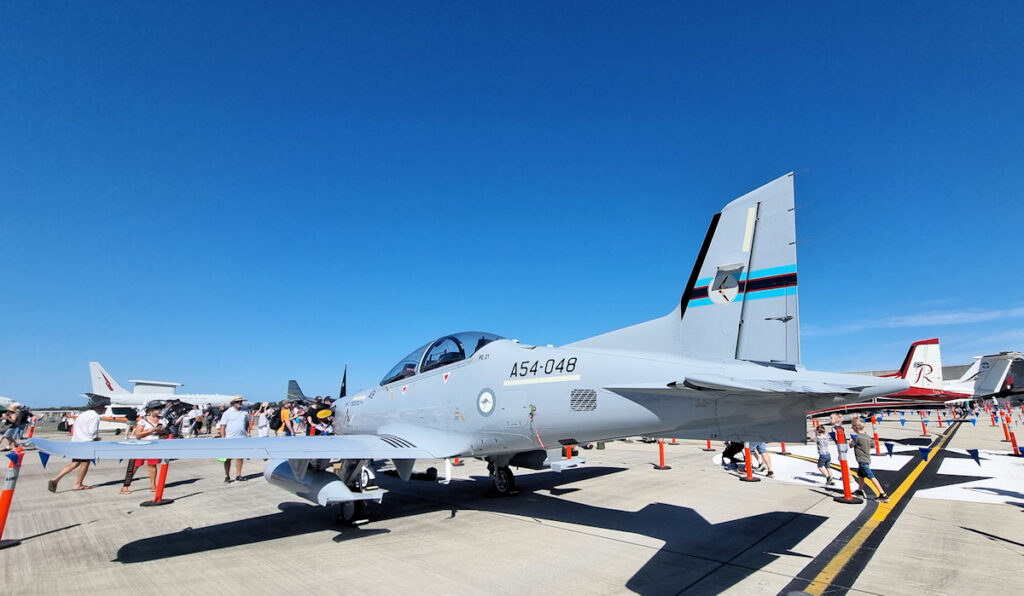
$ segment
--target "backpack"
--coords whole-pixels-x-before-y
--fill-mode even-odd
[[[270,420],[270,428],[276,431],[282,426],[282,421],[281,410],[279,409],[274,412],[274,413]]]

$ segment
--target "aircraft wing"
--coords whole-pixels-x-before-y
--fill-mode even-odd
[[[396,435],[383,434],[379,435],[355,435],[248,438],[219,438],[164,440],[135,440],[80,442],[33,439],[33,443],[44,453],[77,459],[216,459],[221,458],[240,459],[438,459],[451,456],[452,446],[442,441],[425,441],[429,444],[417,444]]]

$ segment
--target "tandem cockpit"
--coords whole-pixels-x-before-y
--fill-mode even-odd
[[[492,333],[467,331],[441,337],[418,348],[397,363],[384,377],[380,382],[381,386],[428,371],[470,358],[479,350],[489,343],[505,338]]]

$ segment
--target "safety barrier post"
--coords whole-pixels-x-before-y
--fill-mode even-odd
[[[781,452],[784,456],[785,455],[787,454],[785,442],[781,442]]]
[[[16,546],[20,544],[21,540],[4,540],[2,539],[7,519],[13,498],[14,491],[17,481],[24,456],[24,451],[22,447],[17,447],[14,453],[8,456],[10,461],[0,496],[0,549]]]
[[[921,420],[922,430],[922,436],[928,436],[928,434],[926,424],[926,420]]]
[[[677,442],[676,438],[672,438],[672,445],[676,445],[677,443]]]
[[[25,450],[22,448],[15,448],[14,453],[8,456],[10,462],[7,466],[7,474],[3,480],[3,493],[0,493],[0,549],[8,548],[22,544],[22,541],[16,540],[3,540],[3,530],[7,523],[7,514],[10,513],[10,503],[14,498],[14,485],[17,484],[17,475],[22,469],[22,462],[25,458]]]
[[[1016,439],[1014,432],[1010,432],[1010,437],[1012,448],[1012,454],[1010,455],[1018,456],[1020,455]]]
[[[995,415],[993,412],[991,415],[991,426],[996,426]]]
[[[849,465],[848,458],[843,456],[842,448],[840,446],[840,462],[844,493],[842,497],[834,497],[834,501],[849,504],[859,504],[863,502],[863,499],[853,496],[851,491]],[[845,433],[841,427],[836,429],[836,444],[841,446],[845,445]]]
[[[753,476],[751,461],[752,458],[750,448],[748,442],[744,442],[745,468],[745,476],[741,476],[739,480],[746,482],[758,482],[762,479]]]
[[[701,449],[703,450],[701,451],[711,452],[709,451],[714,451],[716,450],[711,447],[711,440],[707,438],[706,447]]]
[[[672,468],[666,465],[665,464],[664,445],[664,441],[661,439],[658,440],[659,450],[659,465],[655,466],[655,469],[662,470],[667,470]]]
[[[1005,418],[1002,422],[1002,428],[1004,432],[1004,441],[1002,442],[1008,442],[1010,441],[1010,437],[1006,421],[1005,422]]]
[[[939,429],[943,427],[943,422],[941,413],[939,413],[937,415]]]
[[[29,428],[27,434],[26,438],[32,438],[34,435],[34,430],[37,419],[37,417],[33,416],[31,420],[31,423]]]
[[[452,465],[455,467],[463,466],[465,462],[462,462],[458,456],[456,456],[453,461]]]
[[[572,445],[566,445],[564,448],[564,453],[565,457],[568,461],[572,459]]]
[[[161,465],[158,474],[156,490],[153,500],[141,503],[139,505],[143,507],[160,506],[170,504],[174,502],[173,499],[163,499],[163,493],[169,466],[169,462],[165,461]]]
[[[872,430],[874,439],[875,447],[875,455],[881,455],[880,448],[880,444],[878,434],[875,427],[876,421],[876,415],[871,415]]]

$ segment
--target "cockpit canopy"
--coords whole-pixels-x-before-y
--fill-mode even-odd
[[[490,342],[505,338],[491,333],[468,331],[444,336],[418,348],[397,363],[381,381],[379,385],[385,385],[392,382],[472,357],[477,351]]]

